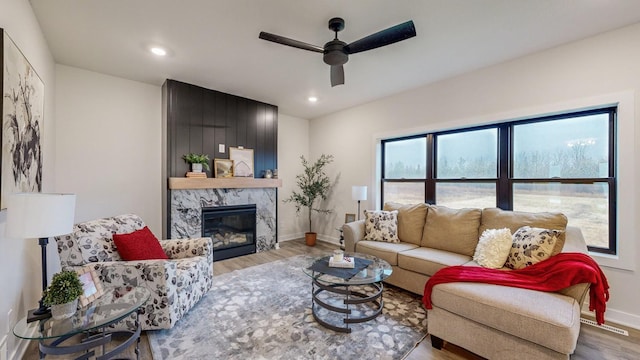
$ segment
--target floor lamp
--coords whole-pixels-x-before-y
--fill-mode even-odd
[[[7,205],[7,218],[6,233],[7,237],[27,239],[39,238],[39,244],[41,248],[42,282],[42,290],[45,291],[47,287],[47,272],[46,249],[49,237],[68,234],[72,232],[74,223],[76,194],[20,193],[9,195]],[[29,322],[49,317],[50,309],[42,303],[45,298],[41,297],[38,308],[29,310],[27,320]]]
[[[352,200],[357,200],[358,205],[357,216],[357,220],[361,219],[360,218],[360,202],[363,200],[367,201],[367,186],[352,186]]]

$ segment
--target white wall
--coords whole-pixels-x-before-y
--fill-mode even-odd
[[[31,64],[45,84],[45,103],[42,140],[43,150],[43,192],[56,191],[54,175],[55,162],[54,151],[55,143],[54,130],[57,122],[54,115],[55,93],[55,64],[39,25],[27,0],[0,0],[0,27],[6,31]],[[25,316],[28,309],[35,307],[40,296],[41,285],[40,249],[36,240],[10,239],[5,237],[6,211],[0,211],[0,284],[2,291],[0,298],[0,347],[5,340],[10,357],[14,357],[18,341],[7,328],[12,328],[18,318]],[[57,251],[51,243],[48,248],[49,253]],[[12,309],[11,319],[7,314]]]
[[[161,199],[163,181],[161,174],[161,91],[160,87],[62,65],[56,65],[57,85],[56,116],[58,120],[56,130],[56,179],[59,191],[77,193],[76,222],[125,213],[134,213],[139,215],[157,237],[161,237],[162,216]]]
[[[278,118],[278,176],[283,182],[282,188],[278,189],[278,202],[277,206],[278,216],[278,241],[283,241],[301,238],[307,230],[305,211],[302,211],[298,217],[293,203],[284,203],[283,200],[289,197],[296,188],[296,175],[303,171],[300,159],[301,154],[308,158],[309,152],[309,120],[293,117],[285,114],[279,113]]]
[[[640,246],[634,245],[637,241],[640,195],[636,190],[636,179],[640,179],[639,167],[635,165],[640,135],[636,129],[640,118],[640,23],[632,26],[497,65],[313,120],[310,124],[310,154],[331,153],[335,155],[341,179],[332,202],[339,213],[352,212],[356,205],[350,198],[351,185],[369,185],[369,201],[364,203],[364,208],[377,208],[380,203],[372,200],[376,186],[376,145],[380,138],[514,119],[523,116],[533,116],[551,112],[607,103],[612,99],[627,98],[619,117],[620,135],[618,161],[619,177],[618,200],[620,255],[618,259],[597,258],[609,280],[612,292],[605,318],[612,321],[640,328],[640,308],[637,301],[640,297],[640,276],[637,265],[640,255]],[[323,227],[325,236],[332,236],[334,228],[343,221],[340,217]]]

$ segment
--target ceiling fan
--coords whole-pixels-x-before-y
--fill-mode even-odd
[[[338,39],[337,33],[344,29],[345,21],[341,18],[336,17],[329,20],[328,25],[329,29],[335,32],[335,38],[327,43],[322,47],[306,43],[285,37],[264,32],[260,32],[259,38],[265,40],[305,50],[322,53],[324,62],[331,66],[330,77],[332,87],[338,85],[344,84],[344,71],[343,66],[348,60],[348,55],[369,50],[388,45],[416,36],[415,27],[413,21],[408,21],[380,31],[348,44]]]

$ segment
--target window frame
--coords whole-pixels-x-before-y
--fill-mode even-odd
[[[440,182],[453,183],[495,183],[496,189],[496,207],[506,210],[513,210],[513,189],[515,184],[522,183],[540,183],[585,184],[608,183],[608,225],[609,235],[607,248],[588,245],[588,251],[603,254],[616,255],[618,251],[617,234],[617,140],[618,105],[612,105],[595,108],[588,110],[564,112],[551,115],[533,117],[512,121],[508,121],[486,125],[465,127],[452,130],[435,131],[407,136],[382,139],[381,146],[380,201],[380,207],[384,204],[385,183],[424,183],[425,191],[424,203],[437,204],[436,184]],[[514,127],[518,125],[554,121],[598,114],[608,114],[608,176],[595,178],[514,178]],[[452,178],[440,179],[436,178],[437,170],[437,137],[442,135],[488,129],[497,128],[497,179],[485,178],[481,179],[469,178]],[[422,137],[426,137],[426,178],[401,179],[385,178],[385,165],[386,143],[408,140]]]

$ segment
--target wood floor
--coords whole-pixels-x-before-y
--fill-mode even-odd
[[[572,360],[619,359],[640,359],[640,331],[623,327],[615,324],[609,324],[629,331],[630,337],[623,336],[591,326],[582,324],[576,351],[571,357]],[[214,263],[214,276],[253,266],[303,254],[318,255],[326,254],[338,246],[322,242],[318,242],[315,247],[307,247],[302,239],[279,243],[281,249],[249,255]],[[431,348],[429,336],[406,356],[404,360],[440,360],[463,359],[482,359],[476,355],[447,343],[442,351]],[[152,358],[147,335],[143,332],[139,346],[140,352],[140,359],[146,360]],[[30,360],[38,359],[37,342],[31,342],[23,359]],[[132,347],[121,356],[135,359],[135,354]],[[51,356],[47,359],[71,359],[74,357]]]

